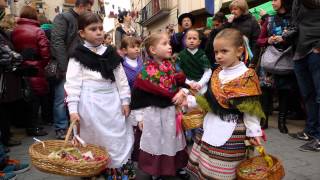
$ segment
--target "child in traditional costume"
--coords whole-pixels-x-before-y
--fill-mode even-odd
[[[212,72],[210,63],[206,55],[204,50],[200,49],[199,48],[201,42],[200,38],[200,34],[197,30],[191,29],[187,31],[185,40],[186,48],[180,52],[178,56],[177,57],[177,64],[185,74],[186,76],[186,84],[187,84],[193,89],[197,91],[201,90],[201,92],[203,95],[206,91],[206,86],[210,79]]]
[[[208,89],[204,96],[197,96],[187,95],[187,101],[188,107],[196,107],[198,105],[207,111],[204,120],[202,133],[197,134],[195,143],[191,151],[187,168],[199,179],[207,180],[212,179],[236,179],[236,168],[239,163],[245,159],[246,150],[245,139],[249,139],[253,145],[259,145],[260,141],[259,137],[263,135],[260,125],[260,119],[265,117],[258,98],[261,94],[258,78],[254,70],[247,68],[245,64],[240,60],[244,50],[244,42],[242,34],[238,30],[232,29],[226,29],[219,32],[214,41],[214,48],[216,60],[221,65],[214,72],[208,85]]]
[[[132,94],[131,109],[136,110],[136,118],[139,122],[138,124],[142,132],[140,143],[140,149],[138,163],[139,168],[148,174],[152,175],[152,179],[162,179],[162,176],[172,176],[176,175],[176,171],[186,166],[188,157],[186,146],[185,138],[179,123],[176,123],[176,109],[173,103],[173,98],[178,91],[180,85],[184,84],[185,78],[182,73],[177,74],[173,65],[170,59],[172,52],[170,44],[170,39],[166,33],[160,33],[149,36],[145,41],[145,47],[148,54],[152,58],[145,61],[142,69],[135,82]],[[181,169],[177,174],[184,179],[188,179],[189,175]]]
[[[102,20],[98,15],[91,13],[86,13],[79,16],[79,34],[84,40],[84,45],[78,45],[72,57],[69,61],[66,77],[65,89],[67,94],[67,101],[69,109],[71,121],[79,121],[80,127],[80,134],[84,141],[105,147],[111,157],[110,168],[119,168],[126,164],[131,154],[133,143],[133,135],[132,126],[126,122],[126,118],[129,114],[130,94],[130,89],[126,75],[121,62],[121,58],[113,47],[103,45],[103,31]]]
[[[140,46],[141,42],[135,37],[128,36],[123,38],[121,44],[120,48],[124,55],[124,59],[122,64],[124,68],[129,84],[131,90],[132,90],[134,82],[137,76],[140,72],[142,68],[143,62],[139,55],[140,55]],[[133,110],[128,118],[128,121],[130,121],[134,127],[134,139],[135,139],[133,152],[132,153],[132,157],[131,157],[133,161],[137,161],[138,159],[139,147],[140,142],[141,132],[137,126],[137,122],[135,118],[135,111]]]

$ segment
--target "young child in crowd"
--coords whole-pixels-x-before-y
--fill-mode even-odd
[[[210,79],[212,72],[210,63],[206,55],[204,50],[200,49],[199,48],[199,47],[201,43],[200,34],[197,30],[193,29],[191,29],[186,32],[186,36],[185,40],[186,48],[180,52],[177,58],[177,64],[185,74],[186,76],[186,84],[187,84],[193,89],[203,94],[206,92],[206,85]]]
[[[131,109],[136,110],[136,117],[139,127],[142,131],[142,135],[140,141],[140,149],[138,161],[139,168],[148,174],[152,175],[152,179],[162,179],[162,176],[175,176],[178,171],[178,177],[186,179],[190,176],[180,169],[186,166],[188,157],[185,138],[180,127],[176,122],[176,109],[173,103],[173,98],[178,91],[179,86],[184,84],[185,79],[183,74],[176,73],[174,66],[170,60],[172,51],[168,34],[165,33],[151,34],[144,42],[146,51],[151,59],[147,59],[144,63],[143,67],[136,80],[134,86],[132,93]]]
[[[80,125],[80,134],[84,141],[101,146],[106,148],[111,158],[111,161],[108,167],[113,168],[120,168],[128,162],[131,154],[133,143],[133,133],[131,125],[125,121],[128,116],[130,111],[129,107],[130,101],[130,89],[126,75],[121,62],[121,58],[113,47],[103,45],[104,38],[102,20],[98,15],[91,13],[86,13],[79,16],[79,34],[84,41],[84,45],[78,45],[72,57],[69,61],[66,77],[65,89],[67,94],[67,100],[71,121],[78,121]]]
[[[132,89],[133,87],[134,81],[136,78],[142,67],[143,63],[141,58],[139,57],[140,53],[140,42],[137,38],[128,36],[126,37],[124,37],[121,43],[121,45],[120,47],[123,53],[124,53],[123,62],[122,64],[126,73],[130,88]]]
[[[107,33],[105,33],[104,36],[104,42],[103,42],[105,46],[112,45],[112,39],[113,41],[111,34]]]
[[[135,37],[127,36],[122,39],[122,40],[120,48],[124,55],[122,64],[124,68],[129,84],[131,91],[133,88],[134,82],[138,74],[141,70],[143,65],[143,61],[140,57],[140,46],[141,42]],[[138,160],[139,148],[141,133],[141,132],[137,126],[137,122],[135,119],[135,111],[133,110],[128,118],[128,121],[130,121],[134,127],[134,134],[135,138],[134,147],[132,154],[132,158],[133,162]]]
[[[259,145],[260,141],[259,137],[263,135],[260,125],[260,119],[265,117],[260,104],[259,100],[261,92],[257,75],[253,69],[248,69],[244,63],[239,61],[244,51],[244,42],[242,33],[235,29],[225,29],[218,33],[214,41],[214,47],[215,57],[220,66],[213,72],[210,83],[208,85],[208,89],[204,96],[199,96],[195,97],[191,95],[187,95],[178,94],[187,100],[188,107],[194,107],[199,106],[208,112],[205,116],[203,126],[203,132],[197,134],[196,140],[191,151],[187,168],[199,179],[236,179],[236,168],[239,163],[245,159],[246,149],[244,141],[248,138],[253,145]]]

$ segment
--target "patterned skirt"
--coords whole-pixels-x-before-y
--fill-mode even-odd
[[[246,147],[244,143],[246,136],[246,130],[245,126],[243,122],[239,122],[236,127],[230,139],[222,146],[218,147],[212,146],[202,141],[201,142],[202,133],[198,133],[196,136],[195,142],[193,146],[189,157],[189,161],[187,167],[188,171],[189,171],[199,179],[206,180],[212,180],[216,179],[221,180],[231,180],[236,178],[236,168],[239,163],[245,159],[246,153]]]

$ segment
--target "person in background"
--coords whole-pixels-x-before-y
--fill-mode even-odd
[[[53,111],[54,125],[57,139],[65,139],[66,131],[68,127],[68,123],[67,108],[64,101],[65,99],[65,89],[64,91],[65,76],[67,69],[68,61],[70,56],[73,52],[75,48],[78,44],[83,44],[78,34],[78,19],[79,15],[91,10],[93,4],[93,0],[75,0],[75,7],[66,12],[61,13],[57,15],[54,19],[53,24],[53,28],[51,32],[51,46],[52,60],[58,62],[57,78],[55,86],[55,95],[54,100]]]
[[[283,40],[282,35],[287,28],[289,28],[291,19],[291,0],[273,0],[272,3],[273,8],[277,13],[276,15],[270,16],[266,19],[262,25],[261,32],[257,41],[257,44],[262,47],[273,46],[279,50],[279,51],[283,51],[292,46],[292,42]],[[278,127],[279,131],[282,133],[288,133],[288,129],[286,125],[290,95],[291,90],[297,88],[294,72],[292,71],[291,73],[284,75],[273,74],[274,81],[275,87],[278,93],[279,101]],[[266,77],[263,87],[263,103],[266,107],[264,107],[266,116],[266,121],[268,121],[268,116],[271,112],[272,107],[267,107],[268,106],[272,106],[271,102],[267,103],[266,101],[271,101],[272,97],[272,90],[267,84],[268,74],[266,74],[265,79]],[[264,128],[268,128],[268,122],[265,122]]]
[[[227,21],[227,18],[226,18],[224,13],[222,12],[217,12],[214,16],[212,20],[213,20],[213,28],[207,40],[205,48],[205,51],[210,63],[212,68],[215,69],[218,65],[216,62],[214,55],[213,44],[214,39],[218,32],[219,32],[223,29],[224,25]]]
[[[307,114],[307,118],[306,125],[303,131],[298,133],[290,134],[293,137],[302,140],[309,141],[300,147],[300,150],[305,151],[311,151],[320,152],[320,80],[320,20],[320,0],[293,0],[292,15],[293,23],[295,26],[287,31],[287,38],[296,38],[296,46],[294,58],[294,69],[300,90],[305,103]]]
[[[178,24],[181,26],[182,30],[181,32],[175,33],[172,25],[167,26],[167,30],[170,36],[171,36],[170,41],[170,43],[172,47],[173,53],[178,53],[184,49],[185,47],[185,34],[188,29],[191,29],[195,22],[195,20],[194,16],[190,13],[183,13],[185,14],[181,14],[178,18]]]
[[[38,118],[40,107],[41,109],[41,116],[43,121],[49,121],[49,102],[48,98],[49,88],[48,83],[44,74],[44,68],[48,63],[50,59],[50,47],[49,42],[44,32],[41,28],[37,18],[38,18],[36,9],[29,6],[23,6],[20,11],[20,17],[15,28],[12,33],[12,42],[16,51],[22,55],[23,59],[22,65],[32,67],[37,69],[37,73],[30,77],[24,77],[25,86],[30,87],[31,93],[28,98],[29,109],[30,115],[30,122],[28,123],[27,134],[31,136],[43,136],[48,134],[41,127],[37,127],[39,122]]]
[[[38,20],[40,24],[40,29],[41,27],[42,31],[43,29],[49,41],[51,38],[51,33],[53,26],[53,25],[50,20],[47,19],[45,15],[39,15],[38,18]]]
[[[251,60],[246,65],[250,67],[255,67],[258,61],[260,53],[260,48],[257,44],[257,40],[259,36],[260,32],[260,26],[254,16],[251,15],[249,11],[248,5],[246,0],[234,0],[230,3],[229,8],[230,10],[232,15],[229,17],[227,22],[224,27],[230,28],[234,28],[239,30],[248,38],[249,42],[249,46],[253,54],[253,56]]]
[[[118,22],[121,24],[116,28],[115,37],[115,46],[118,48],[116,49],[120,49],[122,39],[126,36],[136,36],[136,31],[132,26],[132,17],[129,11],[121,11],[118,16]]]
[[[112,43],[113,39],[111,34],[107,33],[105,33],[104,36],[104,45],[107,46],[112,45]]]

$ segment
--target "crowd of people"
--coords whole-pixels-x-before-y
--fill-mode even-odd
[[[123,166],[136,161],[139,169],[150,175],[152,180],[161,180],[165,176],[177,176],[182,179],[189,179],[191,174],[199,179],[235,179],[237,165],[246,159],[246,139],[254,146],[261,145],[262,130],[268,128],[268,120],[273,111],[278,111],[278,128],[281,133],[288,134],[294,138],[307,141],[299,150],[320,152],[320,109],[319,105],[320,41],[320,0],[272,0],[272,6],[276,13],[271,16],[262,11],[260,21],[250,14],[247,0],[233,0],[228,7],[231,13],[228,17],[222,12],[216,13],[213,18],[213,28],[201,30],[193,28],[196,18],[190,13],[185,13],[179,16],[178,21],[182,31],[176,33],[170,24],[164,31],[141,38],[131,24],[132,18],[129,12],[123,11],[118,15],[119,24],[115,32],[115,44],[112,43],[112,35],[104,32],[101,17],[91,12],[93,0],[76,0],[74,9],[58,14],[52,23],[30,6],[24,6],[18,17],[5,14],[6,1],[0,0],[0,71],[0,179],[13,179],[16,175],[29,169],[29,165],[9,158],[7,154],[10,146],[20,145],[21,141],[14,138],[15,134],[10,131],[10,127],[24,128],[28,136],[44,136],[48,134],[42,125],[52,125],[57,139],[64,139],[70,122],[76,120],[82,140],[107,148],[111,160],[104,174],[106,178],[113,176],[107,172],[119,172]],[[271,71],[262,64],[265,54],[272,48],[279,52],[287,52],[290,59],[286,72]],[[190,111],[194,108],[202,108],[205,112],[203,127],[184,132],[181,123],[180,115]],[[291,119],[307,120],[303,132],[290,133],[286,122]],[[188,142],[192,147],[190,152],[187,148]]]

